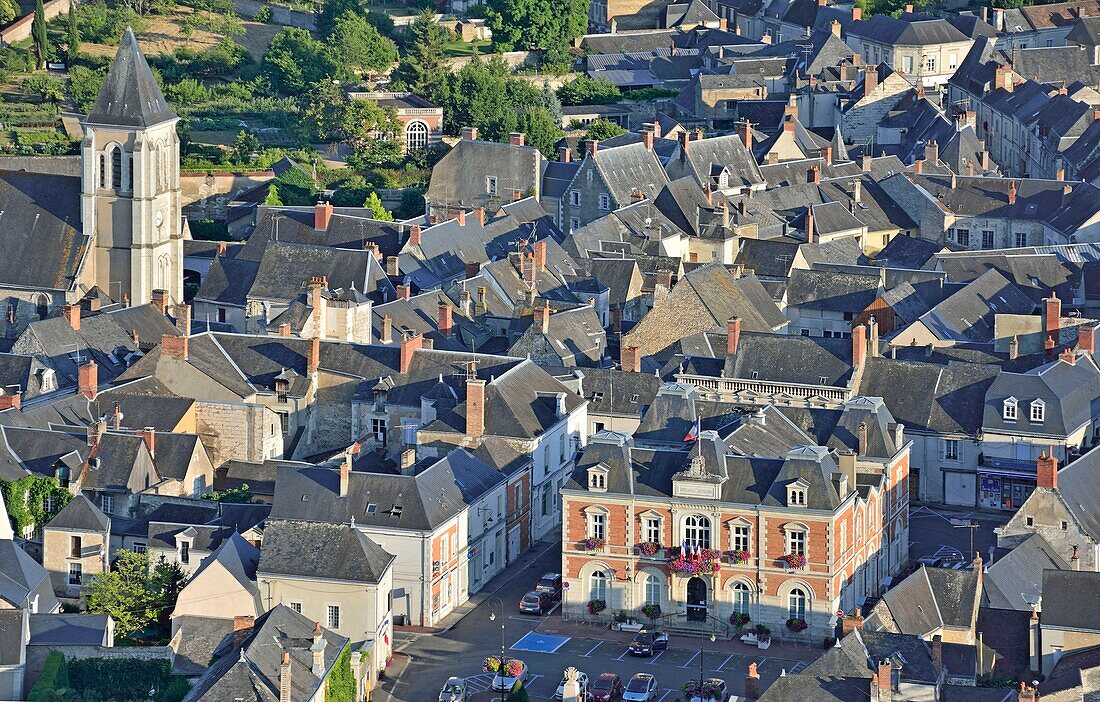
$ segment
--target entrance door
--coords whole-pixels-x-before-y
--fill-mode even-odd
[[[508,545],[507,562],[510,563],[517,558],[521,552],[520,541],[521,530],[520,525],[516,525],[508,534]]]
[[[707,588],[705,581],[698,577],[692,577],[687,584],[687,619],[690,621],[705,621],[708,613]]]

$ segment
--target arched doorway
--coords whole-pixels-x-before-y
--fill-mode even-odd
[[[687,584],[687,619],[690,621],[705,621],[708,613],[708,597],[707,584],[702,578],[696,577],[692,577]]]

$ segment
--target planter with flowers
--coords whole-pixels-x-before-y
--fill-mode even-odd
[[[710,549],[699,549],[695,551],[687,552],[676,548],[667,563],[672,571],[687,575],[715,574],[721,571],[721,552]]]
[[[604,538],[588,537],[581,542],[581,548],[586,551],[597,552],[603,549],[606,543]]]
[[[649,541],[642,541],[638,546],[640,554],[645,557],[653,557],[661,548],[660,544]]]
[[[750,620],[750,616],[748,613],[734,612],[729,616],[729,623],[735,627],[740,632]]]
[[[746,564],[748,563],[751,557],[751,553],[747,550],[735,550],[730,552],[730,562],[735,565]]]
[[[509,659],[504,664],[504,675],[507,677],[517,677],[522,674],[524,663],[518,659]],[[493,674],[501,674],[501,658],[494,656],[488,656],[483,663],[483,672]]]
[[[658,604],[647,604],[641,607],[641,613],[645,616],[652,620],[656,620],[661,616],[662,612],[661,606]]]
[[[804,569],[807,564],[807,559],[804,554],[794,553],[789,553],[782,558],[788,569]]]
[[[719,685],[715,682],[711,680],[704,680],[701,685],[698,680],[689,680],[681,685],[681,692],[684,698],[688,700],[695,698],[709,702],[713,701],[718,702],[722,699],[722,691]]]
[[[593,599],[588,602],[587,607],[589,614],[595,615],[605,610],[607,606],[606,601],[601,599]]]
[[[808,629],[808,623],[803,618],[791,618],[786,621],[787,628],[792,632],[798,633]]]

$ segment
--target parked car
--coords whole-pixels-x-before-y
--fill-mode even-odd
[[[588,695],[589,680],[586,673],[578,671],[578,680],[580,688],[580,700],[588,700]],[[554,700],[559,700],[563,699],[564,691],[564,687],[567,679],[564,676],[553,697]]]
[[[528,681],[530,674],[528,667],[524,662],[519,661],[521,668],[518,675],[512,676],[507,675],[504,671],[499,672],[495,674],[491,685],[493,691],[509,691],[514,687],[517,681],[524,683]]]
[[[705,697],[701,697],[697,695],[690,698],[688,702],[729,702],[731,695],[724,680],[713,678],[704,680],[704,689],[709,688],[716,691],[716,692]]]
[[[535,588],[536,591],[546,593],[550,595],[552,599],[556,601],[561,599],[563,590],[563,584],[562,575],[557,573],[546,573],[538,581]]]
[[[590,691],[590,697],[593,702],[621,702],[623,698],[623,685],[620,675],[613,673],[602,673],[599,677],[596,682],[592,684]]]
[[[669,637],[666,633],[653,630],[642,630],[636,634],[629,647],[629,654],[636,656],[651,656],[659,651],[663,651],[667,649]]]
[[[658,699],[658,685],[654,676],[647,673],[636,673],[627,684],[623,696],[624,702],[652,702]]]
[[[548,594],[535,591],[531,591],[524,595],[519,604],[519,612],[526,614],[531,614],[542,615],[551,609],[553,605],[552,599]]]
[[[439,694],[438,702],[466,702],[468,699],[468,692],[466,682],[463,678],[457,677],[451,677],[446,682]]]

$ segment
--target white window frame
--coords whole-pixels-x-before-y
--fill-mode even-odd
[[[579,207],[581,204],[581,194],[579,190],[571,190],[569,193],[569,200],[570,206],[575,207]]]
[[[598,200],[598,208],[601,210],[606,211],[610,210],[610,196],[605,193],[600,193]]]
[[[944,439],[944,454],[945,460],[959,461],[959,452],[960,442],[956,439]]]
[[[659,544],[662,542],[662,523],[660,517],[644,517],[642,521],[643,541]]]
[[[326,607],[325,611],[326,615],[326,624],[328,629],[336,630],[340,628],[342,614],[340,605],[335,603],[326,603]]]
[[[1016,398],[1010,397],[1003,401],[1002,415],[1004,420],[1009,421],[1016,421],[1018,418],[1018,402]]]
[[[606,601],[607,597],[607,583],[608,579],[606,574],[601,570],[597,570],[592,572],[589,577],[589,588],[590,600],[602,600]]]
[[[606,492],[607,488],[607,484],[608,470],[602,467],[597,466],[588,469],[588,490],[595,492]]]
[[[801,524],[793,524],[784,527],[785,535],[785,546],[787,554],[800,554],[808,557],[809,545],[809,530]]]
[[[811,598],[809,594],[800,586],[796,586],[789,591],[787,597],[788,618],[793,619],[797,618],[805,621]]]
[[[70,562],[69,565],[67,579],[68,585],[73,586],[82,586],[83,582],[83,571],[81,562]],[[74,574],[75,576],[75,583],[74,580]]]
[[[486,176],[486,193],[489,195],[498,195],[498,184],[496,176]]]
[[[1030,403],[1029,420],[1035,423],[1041,423],[1045,421],[1045,403],[1040,399],[1036,399]]]
[[[292,601],[288,603],[289,608],[296,612],[296,613],[301,614],[302,612],[302,603],[300,602]]]
[[[586,522],[586,535],[590,538],[602,539],[606,541],[607,535],[608,512],[602,509],[592,509],[588,511]]]
[[[644,582],[644,604],[649,605],[661,605],[663,600],[663,584],[658,576],[651,574],[646,574]]]
[[[734,612],[741,614],[748,614],[751,605],[752,597],[752,589],[748,584],[739,580],[734,582],[731,588],[731,603]]]
[[[712,530],[710,518],[700,514],[689,515],[684,518],[682,530],[683,536],[683,540],[688,546],[702,548],[711,548],[712,540]]]

